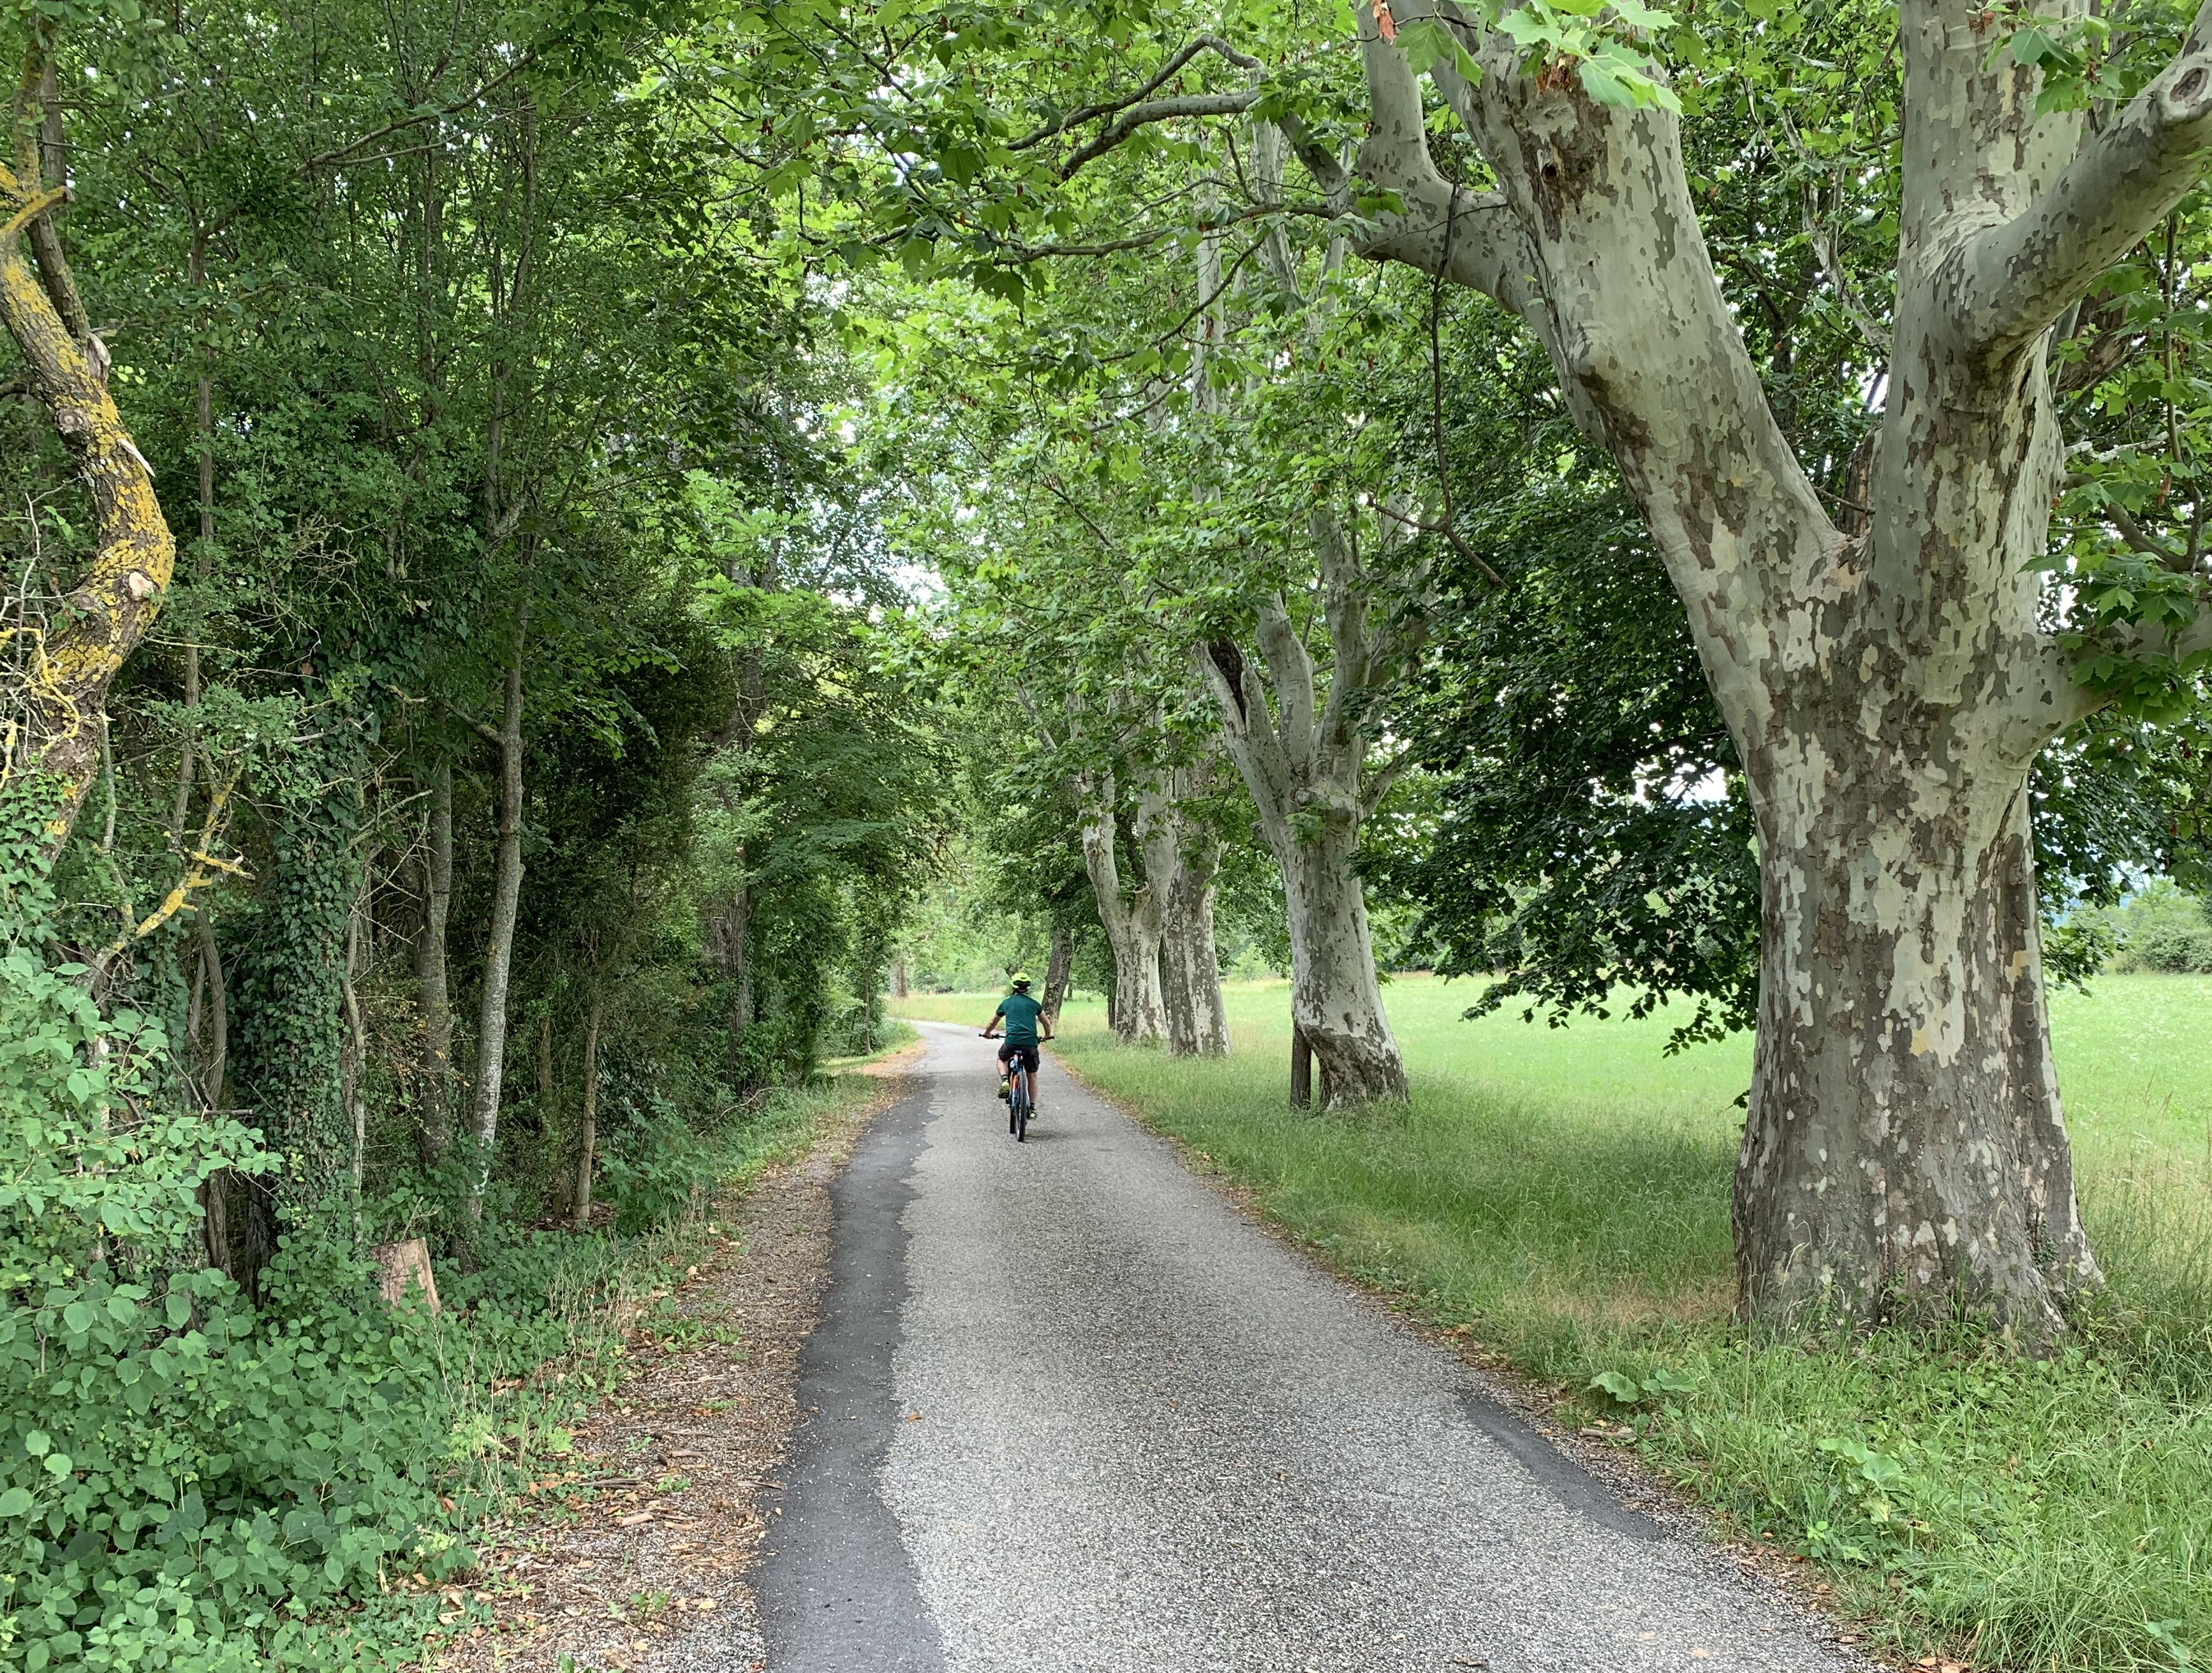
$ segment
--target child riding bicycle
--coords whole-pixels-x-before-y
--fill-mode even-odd
[[[997,1037],[1003,1021],[1005,1043],[997,1053],[1002,1074],[998,1096],[1004,1101],[1009,1095],[1008,1081],[1015,1064],[1026,1074],[1030,1110],[1035,1111],[1041,1029],[1043,1040],[1053,1037],[1049,1022],[1044,1016],[1042,1006],[1029,994],[1032,980],[1027,972],[1016,971],[1011,978],[1012,991],[1000,1002],[983,1032],[983,1038]]]

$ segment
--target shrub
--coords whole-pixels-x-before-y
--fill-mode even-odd
[[[2127,902],[2113,916],[2120,946],[2114,966],[2118,970],[2173,973],[2212,973],[2212,920],[2206,901],[2182,891],[2170,880],[2159,878]]]
[[[295,1219],[265,1278],[260,1305],[205,1262],[200,1187],[219,1168],[267,1175],[280,1163],[237,1121],[185,1113],[159,1023],[127,1009],[104,1017],[75,964],[51,962],[52,892],[29,821],[0,818],[0,1664],[34,1673],[49,1667],[220,1673],[394,1660],[421,1645],[414,1604],[386,1595],[394,1577],[446,1578],[474,1560],[459,1532],[532,1448],[559,1450],[543,1397],[511,1380],[617,1328],[625,1297],[672,1247],[545,1234],[491,1214],[469,1232],[473,1269],[447,1275],[447,1319],[380,1305],[350,1204]],[[682,1214],[724,1159],[662,1108],[639,1129],[610,1171],[625,1227],[644,1232]],[[369,1225],[388,1208],[407,1224],[448,1209],[434,1177],[381,1205],[362,1205]],[[467,1168],[443,1181],[448,1195],[466,1190]]]

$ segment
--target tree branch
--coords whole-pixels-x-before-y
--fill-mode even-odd
[[[1275,694],[1278,713],[1273,729],[1291,772],[1303,772],[1312,763],[1316,706],[1313,663],[1293,627],[1280,595],[1272,595],[1260,606],[1255,636]],[[1254,718],[1264,724],[1267,713],[1263,705]],[[1249,664],[1245,671],[1248,686],[1253,672]]]
[[[2129,512],[2117,504],[2101,507],[2102,514],[2121,535],[2126,544],[2136,551],[2156,558],[2166,567],[2179,573],[2189,574],[2194,566],[2185,556],[2160,541],[2145,531]]]
[[[1070,178],[1090,161],[1114,149],[1138,129],[1155,123],[1184,118],[1204,118],[1241,114],[1259,102],[1263,90],[1255,88],[1232,94],[1206,94],[1183,95],[1138,105],[1129,109],[1094,139],[1071,155],[1059,170],[1062,179]]]
[[[537,62],[538,53],[534,48],[520,55],[515,62],[477,87],[474,91],[443,106],[412,113],[307,159],[298,165],[297,173],[305,176],[325,166],[349,160],[349,154],[390,136],[419,125],[457,115],[478,104],[507,81],[526,70]]]
[[[100,365],[88,345],[74,338],[43,280],[24,257],[21,233],[46,210],[40,180],[0,167],[0,207],[9,210],[8,231],[0,236],[0,319],[21,352],[32,388],[85,479],[94,509],[95,551],[84,578],[69,595],[64,618],[45,633],[31,697],[41,735],[34,745],[40,767],[61,781],[61,800],[46,829],[47,852],[58,854],[98,772],[100,713],[109,684],[155,619],[173,572],[175,544],[155,494],[151,471],[116,410]]]
[[[2187,46],[2101,133],[2088,138],[2061,173],[2022,213],[1968,240],[1951,259],[1959,264],[1954,314],[1960,336],[1970,346],[1999,356],[2026,347],[2168,213],[2205,173],[2204,149],[2212,143],[2212,50],[2199,43],[2212,12],[2209,3]]]
[[[1201,52],[1212,51],[1240,68],[1255,70],[1262,67],[1259,60],[1236,50],[1215,34],[1200,33],[1171,57],[1166,64],[1146,84],[1126,97],[1082,106],[1010,143],[1009,150],[1025,150],[1087,122],[1122,111],[1146,100],[1167,83]]]

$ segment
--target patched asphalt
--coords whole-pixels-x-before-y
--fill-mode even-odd
[[[803,1427],[758,1580],[774,1673],[981,1672],[1194,1673],[1486,1669],[1494,1673],[1681,1673],[1692,1669],[1835,1673],[1864,1667],[1822,1622],[1697,1538],[1662,1530],[1494,1401],[1470,1368],[1263,1232],[1181,1165],[1170,1147],[1047,1065],[1030,1141],[1016,1147],[993,1094],[992,1048],[969,1030],[930,1027],[921,1091],[878,1121],[841,1181],[833,1287],[802,1366]]]

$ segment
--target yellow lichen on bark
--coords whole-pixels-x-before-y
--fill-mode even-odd
[[[91,565],[46,630],[35,673],[24,691],[33,732],[27,765],[59,781],[61,800],[47,831],[50,849],[59,849],[96,777],[106,688],[155,619],[174,571],[175,544],[155,491],[150,471],[120,417],[88,346],[72,337],[50,294],[52,284],[26,255],[21,234],[59,198],[20,167],[0,173],[0,319],[24,358],[31,386],[83,476],[94,504],[96,544]]]

